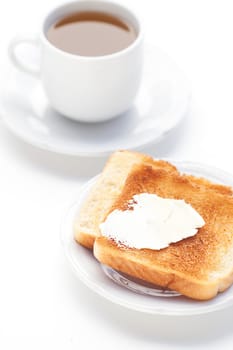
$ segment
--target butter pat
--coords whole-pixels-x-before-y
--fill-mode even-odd
[[[155,194],[141,193],[143,194],[134,195],[133,199],[129,202],[129,209],[124,211],[116,210],[109,214],[105,222],[100,225],[100,230],[102,235],[112,239],[117,243],[130,247],[140,249],[147,248],[157,250],[168,247],[170,244],[195,235],[200,227],[204,226],[205,222],[196,210],[189,204],[182,200],[169,199],[161,198]]]

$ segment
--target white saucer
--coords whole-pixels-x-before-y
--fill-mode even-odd
[[[102,156],[107,155],[117,149],[138,149],[149,144],[157,142],[179,123],[186,111],[190,100],[190,87],[187,79],[171,58],[156,48],[149,46],[145,52],[145,65],[142,85],[133,107],[126,113],[113,120],[96,124],[89,124],[72,121],[55,112],[50,106],[44,94],[40,81],[13,69],[5,84],[4,92],[0,98],[0,113],[5,124],[15,135],[27,142],[40,148],[63,154],[83,156]]]
[[[144,289],[142,294],[137,287],[137,294],[126,286],[113,278],[106,272],[93,256],[92,252],[77,244],[74,240],[73,235],[73,223],[82,202],[88,193],[91,187],[96,180],[96,176],[85,185],[84,185],[79,195],[79,199],[69,210],[63,219],[61,237],[65,252],[69,262],[77,277],[90,288],[95,292],[114,303],[118,304],[127,308],[147,313],[169,315],[190,315],[207,313],[222,309],[233,305],[233,286],[213,299],[208,301],[195,301],[176,294],[170,295],[153,294],[154,296],[145,293]],[[173,164],[177,166],[180,171],[192,174],[198,176],[203,176],[213,181],[233,186],[233,176],[217,169],[198,164],[191,163],[177,162],[172,161]],[[135,288],[135,281],[133,286]]]

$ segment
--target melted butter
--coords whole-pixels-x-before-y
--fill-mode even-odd
[[[182,200],[170,199],[162,198],[154,194],[142,193],[133,197],[132,201],[129,202],[129,210],[122,211],[120,210],[115,210],[109,214],[105,222],[100,225],[100,230],[102,235],[112,239],[117,243],[130,247],[140,249],[145,248],[157,250],[168,247],[172,243],[177,242],[188,237],[194,236],[197,232],[205,223],[200,214],[189,204]]]

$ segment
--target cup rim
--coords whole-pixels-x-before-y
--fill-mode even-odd
[[[42,42],[55,52],[61,54],[70,58],[76,58],[80,60],[90,60],[90,61],[114,59],[123,55],[133,50],[137,46],[138,46],[143,39],[144,33],[143,34],[142,23],[140,17],[136,11],[132,10],[126,6],[118,3],[114,1],[102,0],[78,0],[74,1],[67,2],[60,5],[55,7],[47,14],[43,20],[42,24],[41,37]],[[137,21],[138,29],[138,33],[136,39],[127,47],[119,51],[113,53],[100,56],[88,56],[73,54],[63,50],[53,45],[48,39],[45,32],[45,23],[51,16],[54,12],[60,9],[64,9],[69,6],[78,3],[104,3],[115,6],[130,14]]]

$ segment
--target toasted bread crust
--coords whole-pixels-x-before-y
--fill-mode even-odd
[[[126,210],[128,201],[135,195],[143,192],[154,193],[164,198],[183,199],[197,210],[206,222],[205,226],[198,230],[196,235],[170,245],[169,247],[158,251],[147,249],[135,249],[117,246],[114,242],[104,237],[99,237],[94,244],[94,253],[97,259],[103,263],[132,276],[166,287],[172,288],[189,297],[202,300],[214,297],[218,291],[223,291],[233,282],[233,205],[232,188],[213,184],[206,180],[187,175],[183,175],[160,168],[154,169],[150,166],[144,165],[134,167],[127,179],[121,193],[107,214],[116,209]]]
[[[199,178],[192,175],[183,174],[183,176],[192,182],[199,186],[209,187],[207,188],[210,190],[212,190],[224,195],[227,195],[232,196],[233,194],[233,189],[229,186],[218,184],[213,183],[208,180],[203,178]]]
[[[140,279],[178,292],[191,298],[198,300],[207,300],[216,296],[219,290],[219,282],[217,281],[206,282],[193,278],[187,274],[183,274],[176,271],[166,269],[161,266],[151,264],[150,259],[146,260],[146,254],[142,260],[140,254],[136,254],[134,249],[119,248],[116,244],[105,237],[99,237],[95,240],[94,247],[94,255],[101,263],[111,267],[114,269]],[[229,285],[229,281],[227,281],[227,286]],[[233,277],[230,282],[232,283]]]

